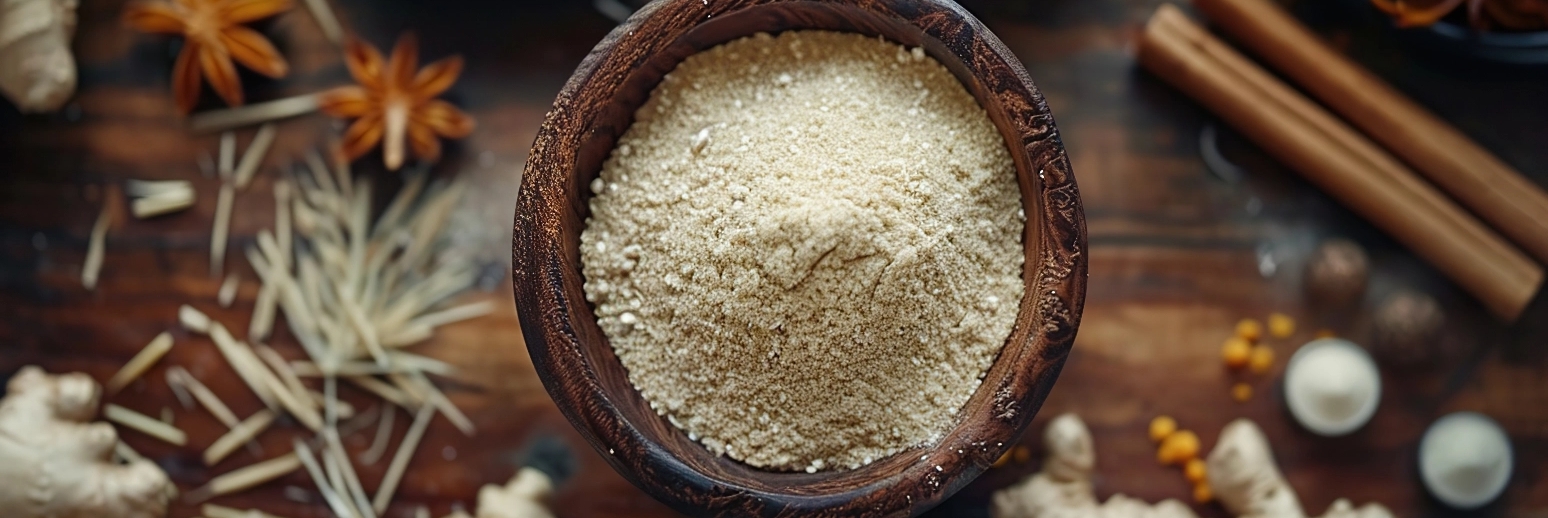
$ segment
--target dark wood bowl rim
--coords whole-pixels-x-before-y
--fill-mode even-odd
[[[657,1],[642,8],[597,45],[568,80],[543,123],[525,165],[513,232],[513,288],[525,341],[537,372],[554,401],[582,436],[621,474],[654,497],[685,513],[749,515],[915,515],[939,503],[980,474],[1017,440],[1046,398],[1073,343],[1084,300],[1087,262],[1085,224],[1074,177],[1046,102],[1014,55],[976,19],[951,0],[765,0]],[[812,474],[763,471],[713,455],[645,408],[641,397],[619,378],[626,376],[583,296],[577,239],[587,213],[588,183],[598,174],[604,157],[662,74],[692,52],[757,31],[743,31],[748,24],[765,31],[808,28],[879,34],[904,45],[922,46],[958,76],[989,113],[1004,136],[1015,162],[1027,220],[1025,290],[1014,330],[981,385],[959,415],[959,421],[936,445],[909,450],[855,470]]]

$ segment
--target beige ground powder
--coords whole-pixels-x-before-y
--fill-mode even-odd
[[[941,437],[1007,340],[1022,295],[1023,217],[1011,157],[991,121],[950,72],[923,51],[853,34],[801,31],[744,38],[691,56],[661,82],[593,183],[592,213],[581,241],[587,296],[633,383],[654,409],[711,450],[758,467],[808,471],[856,467]]]

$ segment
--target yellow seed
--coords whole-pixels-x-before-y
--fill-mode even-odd
[[[1314,334],[1314,338],[1320,339],[1323,338],[1332,338],[1337,336],[1335,332],[1330,329],[1321,329]]]
[[[1172,417],[1163,415],[1155,418],[1150,422],[1149,433],[1151,439],[1156,442],[1161,442],[1176,431],[1178,427],[1177,422]]]
[[[1266,373],[1272,368],[1274,360],[1274,353],[1273,349],[1265,345],[1258,345],[1252,349],[1249,363],[1251,371],[1257,374],[1262,374]]]
[[[1248,364],[1252,347],[1248,341],[1239,337],[1232,337],[1226,341],[1222,347],[1221,353],[1224,361],[1227,366],[1234,369],[1244,367]]]
[[[1271,314],[1267,320],[1267,324],[1270,335],[1277,338],[1286,338],[1293,334],[1295,330],[1295,322],[1293,318],[1285,314],[1276,312]]]
[[[1213,496],[1211,488],[1207,483],[1202,482],[1195,485],[1193,491],[1194,500],[1198,503],[1202,504],[1207,503],[1213,500]]]
[[[1245,383],[1237,383],[1232,387],[1231,392],[1233,399],[1239,402],[1245,402],[1251,399],[1253,392],[1253,390],[1251,386]]]
[[[1204,482],[1206,478],[1206,466],[1204,461],[1196,458],[1188,461],[1184,468],[1184,476],[1190,482],[1196,484],[1200,484]]]
[[[992,464],[991,468],[998,468],[1003,466],[1009,462],[1012,456],[1012,450],[1008,450]]]
[[[1236,324],[1236,335],[1241,338],[1250,342],[1256,342],[1262,337],[1263,327],[1261,323],[1255,319],[1243,319]]]
[[[1198,457],[1200,442],[1196,434],[1189,430],[1180,430],[1168,436],[1161,444],[1158,451],[1158,460],[1164,464],[1173,465],[1179,465]]]
[[[1013,460],[1018,463],[1027,463],[1030,459],[1030,450],[1024,446],[1017,446],[1013,451]]]

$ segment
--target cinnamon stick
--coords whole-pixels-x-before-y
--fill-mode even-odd
[[[1193,0],[1197,8],[1243,44],[1402,159],[1540,261],[1548,263],[1548,193],[1450,125],[1330,47],[1280,7],[1267,0]]]
[[[1139,60],[1149,70],[1194,97],[1268,151],[1419,254],[1506,320],[1514,320],[1534,295],[1544,276],[1542,268],[1375,144],[1190,21],[1173,5],[1162,5],[1152,17],[1140,39]]]

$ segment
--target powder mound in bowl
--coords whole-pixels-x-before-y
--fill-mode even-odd
[[[1009,337],[1023,292],[1023,217],[1013,161],[993,123],[951,72],[922,51],[859,35],[818,31],[797,31],[738,39],[688,57],[658,85],[592,184],[591,216],[580,239],[585,291],[631,382],[657,412],[711,450],[759,468],[808,471],[853,468],[937,439],[948,430]]]

